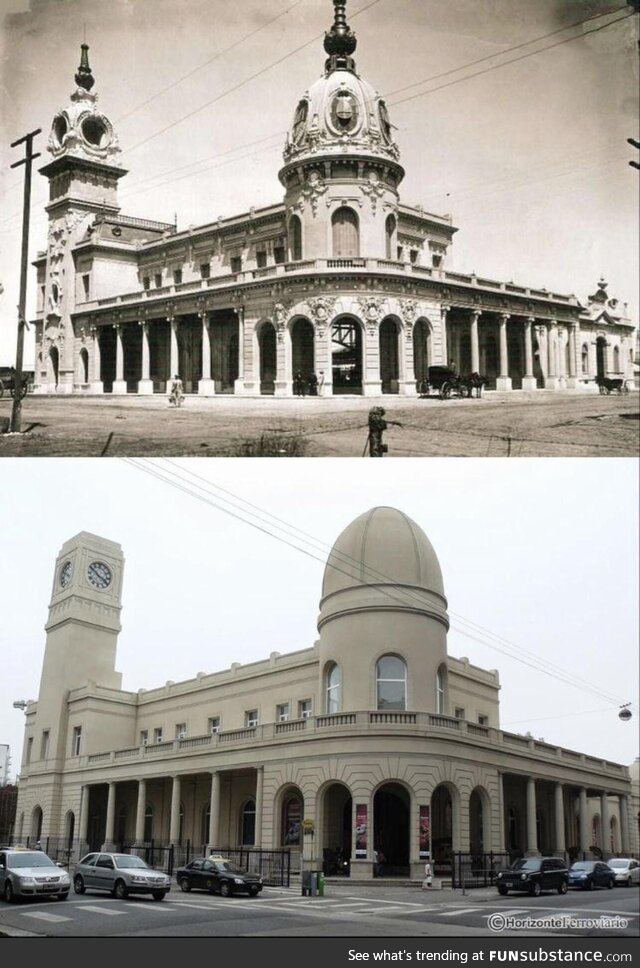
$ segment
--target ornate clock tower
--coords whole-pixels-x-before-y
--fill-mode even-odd
[[[67,722],[67,698],[70,691],[91,682],[107,688],[121,689],[121,675],[115,671],[117,639],[120,628],[121,596],[124,562],[121,545],[86,532],[81,532],[63,545],[56,561],[48,621],[45,627],[47,635],[37,708],[36,723],[37,736],[47,732],[47,760],[61,761],[64,757]]]
[[[112,124],[97,106],[98,96],[91,91],[95,83],[88,61],[88,45],[82,44],[81,64],[75,76],[77,87],[70,97],[70,103],[54,117],[48,145],[53,160],[39,171],[49,180],[49,202],[46,207],[49,217],[48,241],[45,272],[43,326],[36,332],[36,383],[45,392],[72,393],[74,380],[74,342],[71,318],[76,302],[76,279],[72,250],[85,234],[98,213],[118,214],[119,210],[117,195],[117,183],[127,172],[113,163],[120,150]]]

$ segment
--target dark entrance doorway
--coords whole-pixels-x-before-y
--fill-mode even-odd
[[[434,873],[441,875],[449,875],[451,871],[451,866],[453,850],[453,810],[451,794],[445,785],[441,784],[435,790],[432,796],[432,850],[434,866]]]
[[[380,375],[382,392],[398,394],[399,390],[399,329],[395,320],[387,318],[382,321],[379,332]]]
[[[271,323],[265,323],[261,328],[258,339],[259,347],[260,369],[260,394],[271,395],[275,394],[275,383],[277,372],[277,359],[276,336],[275,329]]]
[[[294,376],[299,372],[307,385],[315,370],[314,347],[314,332],[312,324],[307,319],[297,319],[294,324],[292,330],[292,372]]]
[[[131,323],[123,326],[122,331],[123,357],[123,373],[128,393],[137,393],[138,383],[141,378],[142,358],[142,328],[136,323]]]
[[[210,326],[211,360],[211,374],[215,384],[216,393],[233,394],[235,390],[235,382],[238,378],[239,368],[239,350],[238,321],[236,315],[232,312],[222,312],[212,314]]]
[[[471,794],[469,804],[469,813],[470,837],[469,841],[471,854],[481,854],[485,851],[484,838],[484,826],[483,803],[480,793],[474,789]]]
[[[200,376],[202,372],[202,327],[200,322],[197,318],[187,317],[181,317],[177,330],[178,352],[178,372],[183,382],[185,393],[197,393]]]
[[[604,337],[599,337],[596,341],[596,357],[597,377],[602,379],[606,374],[606,341]]]
[[[413,332],[414,372],[416,382],[421,382],[427,379],[428,375],[429,357],[429,349],[430,333],[428,323],[421,319],[416,322]]]
[[[362,394],[362,333],[360,325],[354,318],[342,317],[334,322],[332,328],[332,360],[333,394]]]
[[[374,798],[374,849],[383,854],[384,858],[381,865],[380,876],[409,876],[409,794],[400,784],[387,783],[377,791]]]
[[[326,789],[323,801],[322,856],[324,873],[328,876],[348,875],[350,871],[352,824],[352,797],[347,787],[340,783],[333,783]]]
[[[88,817],[88,826],[87,835],[89,851],[99,851],[105,841],[106,827],[107,786],[99,785],[90,787],[89,794]]]
[[[57,347],[52,347],[49,353],[51,381],[57,388],[59,380],[59,353]]]
[[[171,377],[170,370],[170,323],[166,320],[154,320],[149,326],[149,345],[150,377],[153,383],[154,393],[167,393],[167,383]]]
[[[106,326],[100,330],[99,340],[101,360],[101,379],[103,383],[103,388],[105,393],[111,393],[113,389],[113,383],[115,379],[116,371],[116,329],[112,326]]]

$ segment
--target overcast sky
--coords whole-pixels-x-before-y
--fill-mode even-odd
[[[589,35],[582,35],[632,10],[621,0],[349,0],[349,15],[358,37],[357,68],[388,100],[406,174],[401,199],[440,214],[451,213],[458,228],[450,268],[587,297],[603,272],[614,296],[629,302],[634,320],[638,315],[638,176],[627,163],[635,152],[625,139],[637,136],[638,104],[637,16]],[[21,151],[7,146],[28,131],[40,127],[38,167],[47,162],[46,142],[54,114],[68,103],[85,28],[101,108],[114,121],[123,151],[121,162],[130,172],[119,188],[124,213],[171,222],[176,212],[181,229],[283,200],[277,176],[285,134],[299,98],[322,71],[325,56],[319,39],[332,20],[331,0],[111,0],[1,0],[5,16],[1,39],[0,114],[5,122],[0,147],[0,283],[0,364],[14,360],[22,200],[22,169],[8,170]],[[46,246],[45,183],[34,174],[31,257]],[[459,77],[581,34],[580,38],[453,85]],[[28,316],[34,316],[35,275],[30,271]],[[588,22],[531,45],[527,42],[590,18]],[[25,362],[33,363],[33,333],[27,337]],[[461,71],[457,69],[493,54],[496,58]],[[437,75],[437,79],[398,93],[403,88]],[[433,93],[400,103],[405,97],[428,90]]]
[[[618,719],[618,706],[545,675],[451,630],[449,653],[500,672],[502,727],[626,764],[638,756],[638,553],[637,466],[623,459],[415,460],[377,461],[374,475],[368,461],[208,459],[177,462],[323,541],[328,549],[350,521],[374,505],[392,505],[404,511],[424,529],[439,555],[451,614],[468,618],[544,660],[550,661],[624,702],[633,701],[634,718],[627,724]],[[317,637],[316,625],[325,554],[317,561],[118,460],[14,459],[1,462],[3,496],[0,513],[4,568],[0,594],[2,674],[0,678],[0,742],[9,742],[16,768],[22,747],[23,713],[12,708],[13,700],[37,698],[45,638],[44,631],[56,557],[64,542],[83,529],[122,543],[125,557],[122,627],[117,658],[125,689],[149,688],[250,661],[311,646]]]

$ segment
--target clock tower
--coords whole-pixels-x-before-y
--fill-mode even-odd
[[[120,629],[121,596],[124,562],[122,550],[119,544],[86,532],[81,532],[64,544],[56,560],[48,620],[45,627],[47,635],[36,715],[36,729],[39,734],[47,733],[45,759],[62,760],[65,754],[64,747],[67,728],[67,700],[69,692],[90,683],[110,689],[121,690],[121,675],[115,671],[117,639]]]

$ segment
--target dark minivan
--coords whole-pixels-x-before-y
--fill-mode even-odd
[[[538,897],[543,891],[557,890],[558,894],[566,894],[568,889],[569,873],[564,861],[560,858],[538,857],[518,858],[509,868],[498,873],[496,883],[498,891],[501,895],[506,895],[511,891],[524,892]]]

